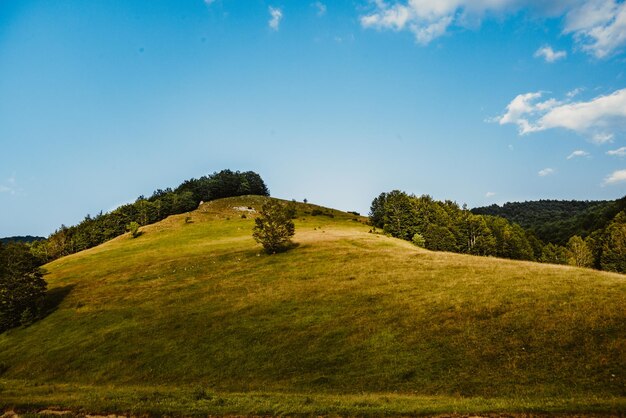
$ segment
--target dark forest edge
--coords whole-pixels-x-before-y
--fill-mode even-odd
[[[395,190],[388,193],[383,193],[372,201],[370,217],[373,226],[396,238],[401,238],[428,249],[478,255],[587,267],[626,274],[626,201],[626,197],[613,202],[569,202],[569,212],[572,206],[578,206],[573,216],[552,216],[555,225],[564,222],[570,222],[569,235],[554,237],[542,235],[542,240],[535,231],[541,225],[542,213],[535,213],[536,206],[559,208],[561,213],[567,213],[568,202],[551,201],[529,202],[525,204],[506,204],[504,208],[524,208],[521,212],[526,214],[525,218],[519,215],[520,211],[511,211],[524,220],[534,220],[535,228],[525,228],[498,213],[497,206],[471,211],[451,201],[437,201],[428,195],[418,196]],[[547,227],[541,231],[551,229]]]

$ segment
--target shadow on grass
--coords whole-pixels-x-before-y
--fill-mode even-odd
[[[267,252],[269,251],[265,250],[265,254],[268,255],[273,255],[287,252],[291,250],[295,249],[300,246],[300,243],[294,242],[288,242],[275,249],[273,252]]]
[[[57,287],[52,289],[47,292],[40,317],[37,319],[39,320],[43,319],[57,310],[59,306],[62,302],[72,290],[76,285],[66,285],[68,286]]]

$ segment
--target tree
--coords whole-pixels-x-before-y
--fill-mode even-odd
[[[282,204],[274,200],[270,200],[262,206],[259,217],[255,218],[255,225],[253,229],[253,238],[264,247],[265,251],[269,254],[274,254],[286,248],[295,233],[295,226],[292,220],[289,210]]]
[[[39,260],[29,250],[28,246],[21,244],[14,244],[4,245],[0,244],[0,332],[21,324],[26,325],[39,316],[42,308],[47,285],[43,278],[43,272],[39,267]]]
[[[561,264],[567,264],[567,256],[568,254],[567,249],[557,244],[549,243],[543,247],[542,254],[539,260],[544,263]]]
[[[601,259],[601,266],[603,270],[626,273],[626,211],[622,211],[616,216],[606,229],[602,250]]]
[[[423,234],[425,241],[425,245],[427,249],[437,251],[449,251],[453,252],[457,251],[455,238],[452,232],[447,227],[434,224],[429,224]]]
[[[569,239],[567,245],[568,255],[567,259],[569,265],[581,267],[591,267],[593,264],[593,254],[586,242],[579,236],[575,235]]]

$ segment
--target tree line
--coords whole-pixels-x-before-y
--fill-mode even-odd
[[[382,193],[372,201],[370,213],[370,220],[374,228],[379,228],[391,236],[407,240],[431,250],[446,251],[486,256],[572,265],[626,273],[626,211],[619,212],[602,228],[596,230],[584,238],[578,235],[571,235],[564,245],[543,241],[531,230],[524,229],[518,224],[499,216],[477,214],[451,201],[437,201],[428,195],[418,196],[395,190],[388,193]]]
[[[570,238],[576,235],[586,238],[595,231],[605,229],[619,212],[626,210],[626,197],[612,201],[543,200],[522,202],[507,202],[501,206],[494,204],[489,206],[476,208],[470,210],[475,214],[500,216],[520,225],[525,229],[531,231],[544,242],[562,245],[566,245]]]
[[[243,172],[227,170],[223,170],[200,178],[187,180],[174,189],[169,188],[156,190],[150,197],[140,196],[132,203],[123,205],[108,213],[101,212],[95,216],[87,215],[78,225],[68,226],[62,225],[45,240],[36,241],[30,244],[31,250],[43,263],[93,247],[125,233],[132,223],[142,226],[157,222],[171,215],[179,214],[191,211],[197,208],[200,202],[248,194],[269,196],[269,190],[260,176],[252,171]]]

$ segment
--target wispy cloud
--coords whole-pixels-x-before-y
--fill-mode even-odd
[[[494,192],[487,192],[485,195],[485,197],[490,198],[495,196],[497,194]]]
[[[541,177],[543,177],[551,175],[555,173],[555,170],[551,168],[546,168],[539,171],[538,174]]]
[[[626,169],[621,169],[623,170],[619,170],[615,171],[611,174],[606,177],[603,182],[603,185],[609,185],[626,182]]]
[[[317,11],[317,16],[319,16],[320,17],[325,15],[327,11],[327,6],[323,3],[321,1],[317,1],[311,4]]]
[[[568,155],[566,159],[569,160],[580,157],[585,157],[589,156],[589,153],[583,150],[575,150],[569,155]]]
[[[543,92],[526,93],[518,95],[507,105],[505,114],[490,120],[503,124],[516,124],[521,135],[557,128],[567,129],[576,132],[585,136],[595,143],[603,143],[610,142],[614,137],[615,133],[626,131],[626,89],[616,90],[611,94],[597,97],[591,100],[574,102],[569,97],[561,101],[552,98],[543,101]]]
[[[626,45],[626,3],[613,0],[588,0],[573,8],[567,13],[564,33],[571,33],[583,50],[598,58],[604,58],[618,51]]]
[[[0,185],[0,193],[7,193],[13,195],[17,193],[18,189],[17,182],[15,176],[15,174],[13,174],[1,184]]]
[[[626,146],[614,150],[610,150],[605,153],[610,156],[626,157]]]
[[[568,52],[564,51],[554,51],[551,46],[543,46],[535,52],[534,56],[538,58],[542,58],[549,63],[553,63],[561,59],[566,58]]]
[[[525,9],[531,10],[535,15],[545,18],[559,17],[565,20],[563,34],[570,34],[581,49],[599,58],[607,57],[626,45],[626,3],[615,0],[554,0],[542,2],[530,0],[397,0],[388,2],[384,0],[371,0],[372,7],[370,11],[359,18],[363,28],[372,28],[380,30],[409,31],[413,33],[417,42],[421,44],[427,44],[446,33],[449,28],[455,26],[468,26],[468,22],[478,22],[487,17],[513,14]],[[565,56],[553,51],[549,58],[559,59]]]
[[[268,22],[269,27],[273,30],[275,31],[279,31],[280,24],[283,18],[283,13],[281,9],[279,8],[275,8],[271,6],[269,6],[270,19]]]

